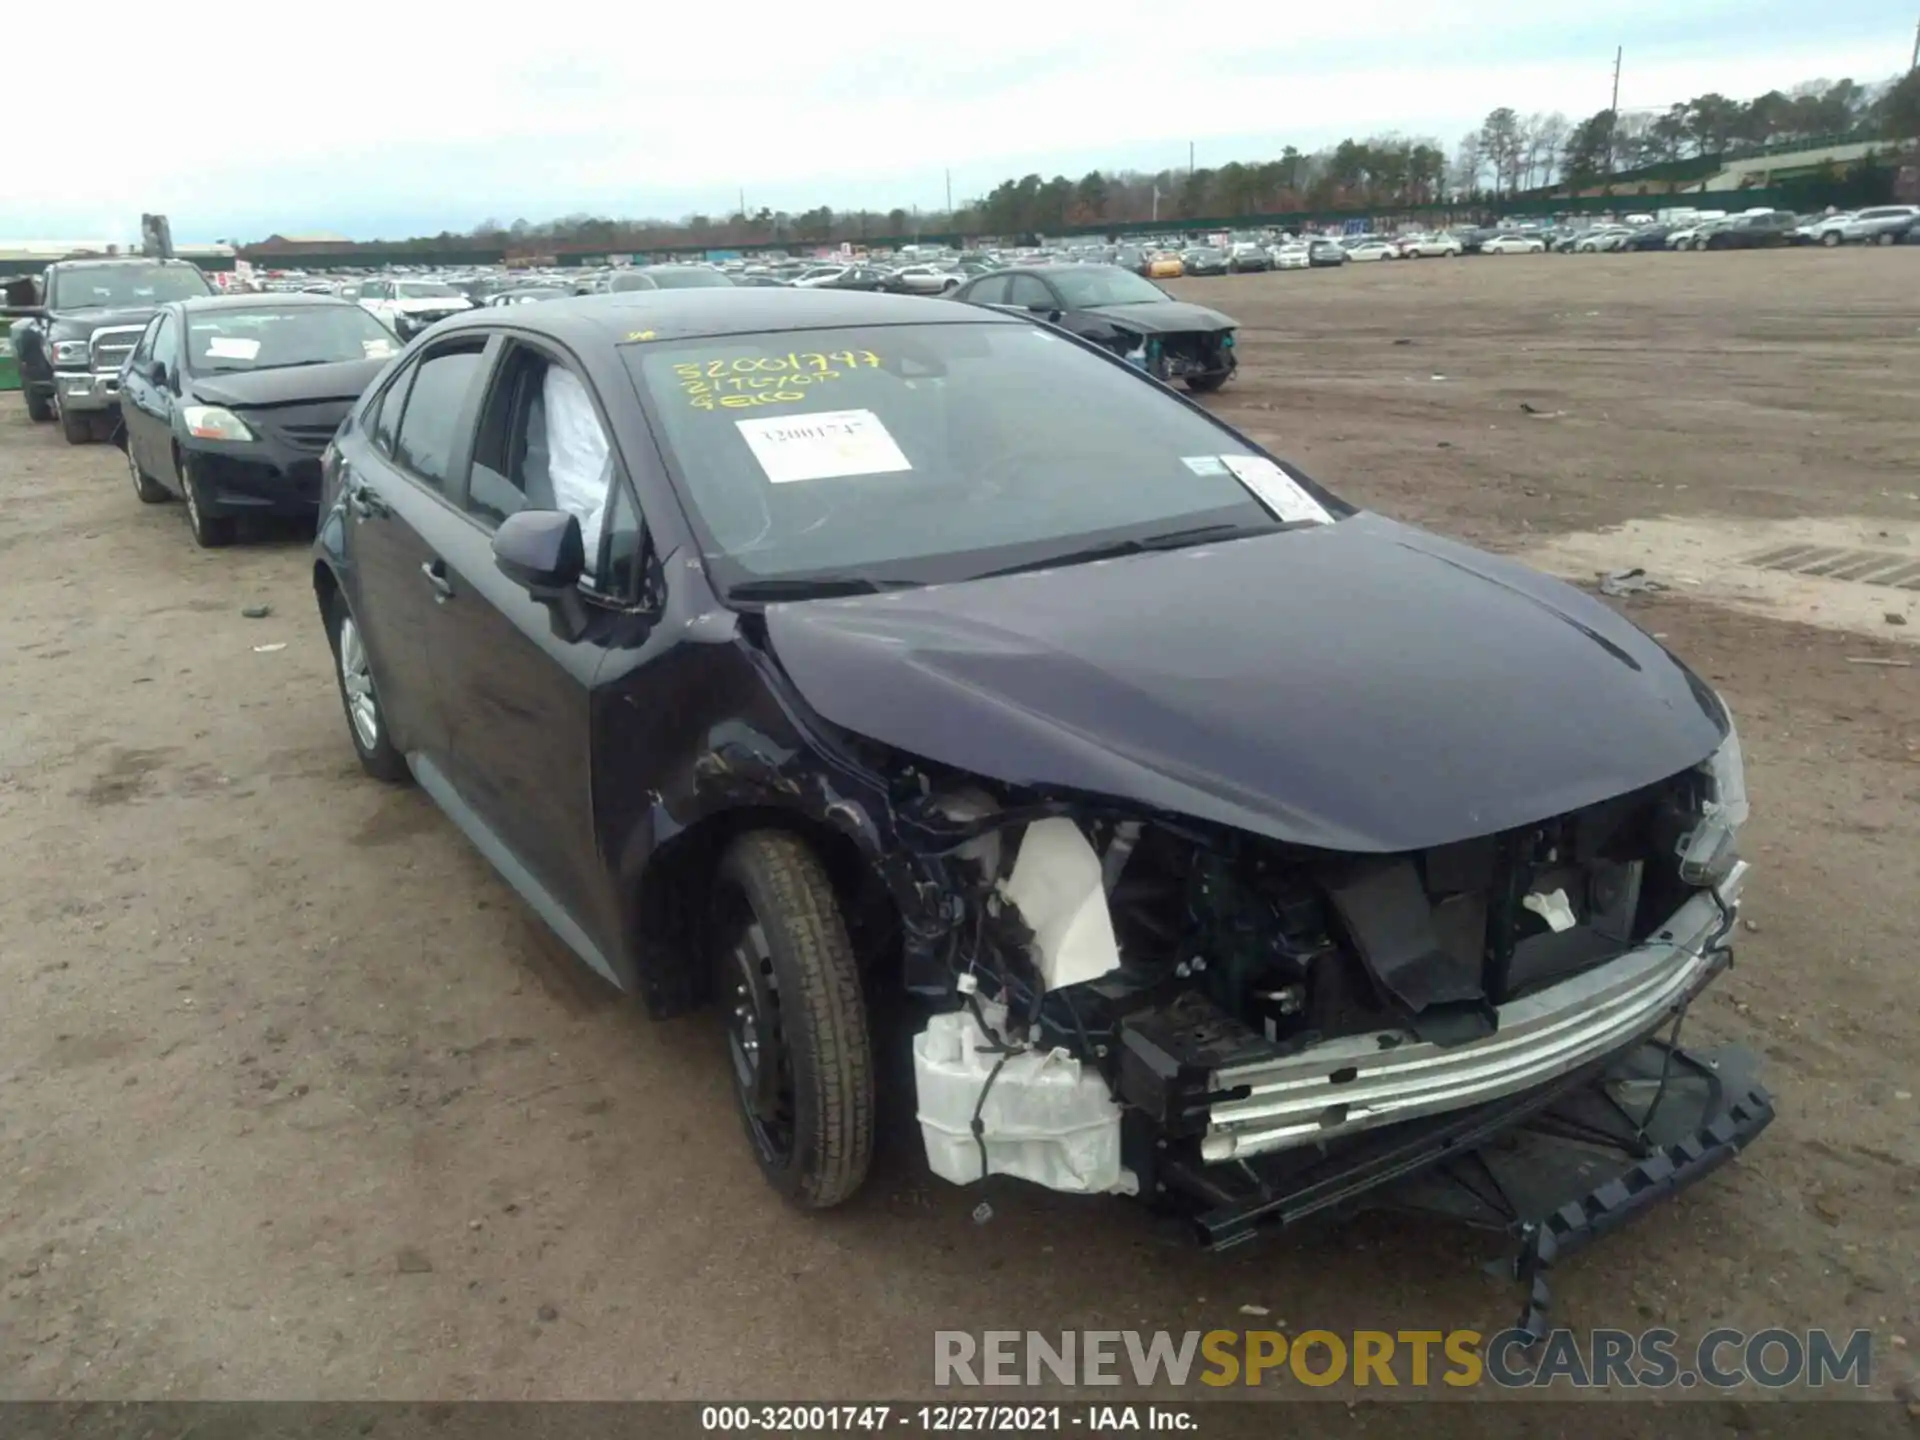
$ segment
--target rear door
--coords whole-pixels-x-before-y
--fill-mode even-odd
[[[342,447],[349,596],[372,663],[375,683],[390,732],[411,762],[419,756],[443,764],[449,749],[449,724],[433,682],[432,654],[441,637],[449,590],[436,542],[463,523],[447,497],[469,453],[487,337],[465,333],[424,348],[393,375],[357,421],[357,438]]]
[[[439,549],[453,594],[444,604],[435,655],[437,682],[448,703],[452,729],[451,782],[465,803],[535,883],[522,889],[570,944],[612,979],[604,957],[618,951],[618,922],[595,837],[589,704],[596,675],[622,617],[612,595],[614,562],[602,559],[602,539],[619,528],[607,516],[622,471],[604,408],[574,358],[543,340],[511,334],[501,342],[485,388],[466,485],[457,498],[462,518],[441,537]],[[589,567],[585,630],[575,638],[557,634],[549,610],[499,571],[491,549],[494,532],[507,517],[523,509],[568,510],[581,520]]]

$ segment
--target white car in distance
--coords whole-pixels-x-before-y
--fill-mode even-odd
[[[1516,232],[1507,232],[1490,237],[1481,243],[1480,250],[1482,254],[1514,254],[1545,253],[1546,243],[1538,236]]]

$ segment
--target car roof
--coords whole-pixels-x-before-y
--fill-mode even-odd
[[[191,312],[238,310],[252,308],[321,307],[337,307],[359,308],[354,302],[335,295],[306,292],[265,292],[257,294],[221,295],[187,298],[176,302],[184,310]]]
[[[510,322],[486,308],[465,312],[441,323],[435,332],[444,335],[465,328],[487,328],[504,323],[547,334],[565,343],[622,342],[641,333],[658,340],[776,331],[886,325],[982,323],[1026,324],[1021,319],[942,299],[820,289],[790,289],[779,287],[703,287],[691,289],[636,291],[572,297],[515,312]]]
[[[97,268],[102,267],[122,267],[130,265],[141,265],[150,267],[199,268],[190,261],[177,258],[164,260],[154,257],[133,254],[116,256],[99,256],[95,255],[68,257],[52,262],[64,268],[73,267]]]

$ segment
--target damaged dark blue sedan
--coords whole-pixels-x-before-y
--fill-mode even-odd
[[[1006,1173],[1066,1191],[1135,1193],[1180,1212],[1216,1247],[1334,1208],[1391,1199],[1509,1227],[1523,1239],[1522,1275],[1713,1169],[1763,1129],[1773,1113],[1742,1052],[1681,1049],[1674,1034],[1694,997],[1731,961],[1747,800],[1734,725],[1716,693],[1658,644],[1597,600],[1518,565],[1356,509],[1113,354],[1031,319],[933,300],[822,291],[713,290],[591,297],[463,314],[416,341],[356,405],[327,455],[313,577],[353,745],[373,775],[418,782],[586,963],[664,1017],[707,1004],[717,1013],[747,1134],[768,1180],[801,1206],[833,1206],[860,1188],[874,1141],[876,1013],[907,1013],[918,1121],[931,1168],[957,1184]]]

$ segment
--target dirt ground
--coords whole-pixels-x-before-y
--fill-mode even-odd
[[[1134,1207],[994,1184],[991,1221],[971,1218],[980,1196],[927,1178],[910,1134],[889,1137],[863,1197],[824,1219],[788,1212],[759,1181],[735,1121],[715,1032],[704,1017],[656,1027],[576,964],[423,796],[362,779],[342,724],[298,534],[197,553],[175,507],[138,505],[113,448],[71,448],[0,396],[0,856],[0,1394],[9,1397],[878,1397],[927,1393],[935,1328],[1501,1328],[1519,1297],[1481,1267],[1500,1252],[1438,1223],[1372,1220],[1214,1258],[1190,1250]],[[1869,1327],[1880,1333],[1876,1383],[1894,1383],[1904,1354],[1888,1337],[1920,1336],[1920,1028],[1914,1008],[1913,909],[1920,894],[1920,635],[1919,593],[1825,581],[1840,623],[1744,599],[1725,555],[1683,576],[1686,542],[1731,526],[1843,525],[1884,551],[1920,550],[1920,253],[1900,251],[1432,260],[1176,284],[1242,320],[1243,368],[1217,408],[1359,504],[1582,574],[1641,565],[1670,588],[1620,603],[1725,691],[1739,719],[1755,810],[1745,848],[1756,863],[1738,966],[1695,1009],[1690,1036],[1745,1039],[1767,1056],[1780,1119],[1742,1161],[1556,1272],[1556,1318],[1574,1325]]]

